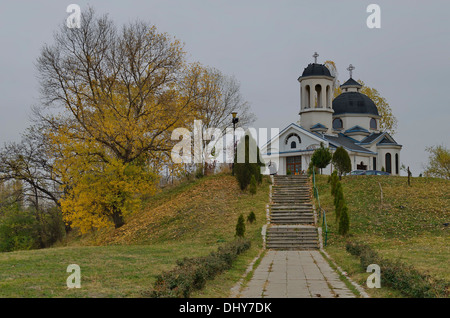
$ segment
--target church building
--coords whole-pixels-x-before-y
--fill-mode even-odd
[[[307,171],[313,152],[322,142],[325,147],[329,147],[332,153],[341,145],[348,153],[352,163],[352,170],[384,170],[393,175],[399,175],[400,166],[400,152],[402,147],[387,132],[380,130],[379,122],[381,117],[374,102],[366,95],[360,92],[362,86],[352,78],[353,65],[349,66],[350,77],[345,83],[341,85],[342,93],[333,100],[334,89],[333,84],[334,79],[329,70],[325,65],[317,63],[318,54],[314,53],[315,62],[308,65],[298,79],[300,86],[300,123],[291,123],[260,149],[268,168],[267,172],[285,175],[288,170],[293,174],[299,174]],[[331,174],[333,169],[331,164],[322,170],[324,174]]]

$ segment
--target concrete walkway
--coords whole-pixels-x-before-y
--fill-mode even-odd
[[[281,251],[269,250],[263,258],[260,263],[247,287],[242,291],[240,297],[247,298],[258,298],[262,297],[275,298],[331,298],[333,297],[346,298],[356,297],[339,278],[338,274],[332,269],[322,255],[317,251]]]

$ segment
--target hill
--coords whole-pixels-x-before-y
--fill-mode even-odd
[[[344,194],[349,209],[350,221],[350,235],[346,240],[338,235],[332,198],[327,176],[318,176],[317,181],[321,204],[327,212],[327,221],[330,232],[328,238],[327,252],[359,283],[364,286],[368,274],[362,273],[358,260],[345,251],[345,242],[349,241],[367,243],[383,257],[394,260],[400,260],[413,266],[421,272],[429,274],[433,277],[450,281],[450,269],[448,261],[450,257],[450,247],[449,226],[444,225],[450,221],[450,182],[442,179],[430,178],[413,178],[411,186],[407,186],[407,177],[379,176],[349,176],[342,179]],[[386,297],[402,297],[399,293],[388,288],[381,288],[381,290],[368,290],[373,296]],[[381,203],[381,187],[383,194],[383,200]]]
[[[241,256],[231,271],[222,275],[207,285],[204,295],[209,297],[227,296],[230,289],[245,271],[247,265],[258,253],[262,245],[261,234],[261,226],[266,223],[265,206],[268,201],[269,184],[266,178],[255,196],[240,190],[234,177],[227,175],[217,175],[183,183],[162,191],[146,201],[143,209],[130,216],[126,225],[117,230],[113,228],[84,236],[73,236],[62,246],[42,250],[20,251],[0,254],[0,297],[140,297],[144,291],[148,291],[158,274],[175,266],[177,260],[186,257],[205,255],[221,245],[234,239],[235,227],[238,217],[242,213],[246,217],[252,210],[256,215],[256,223],[247,225],[247,237],[252,240],[252,247]],[[67,289],[66,280],[69,275],[66,271],[68,264],[78,264],[81,269],[82,280],[80,289]]]

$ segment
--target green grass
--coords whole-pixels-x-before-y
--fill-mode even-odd
[[[230,289],[243,275],[248,265],[262,248],[261,227],[266,223],[265,206],[268,201],[269,182],[265,180],[255,195],[240,191],[235,179],[228,175],[219,175],[188,182],[168,189],[147,200],[143,209],[127,219],[127,224],[119,229],[109,229],[83,236],[72,234],[70,238],[57,247],[39,250],[0,253],[0,297],[140,297],[144,291],[149,291],[157,275],[174,267],[177,259],[207,255],[221,245],[234,239],[235,227],[239,213],[246,217],[252,210],[256,215],[256,223],[247,225],[246,237],[252,240],[252,247],[238,258],[231,270],[218,276],[193,297],[225,297],[229,295]],[[68,264],[78,264],[81,269],[81,289],[68,289],[65,282],[70,273],[65,273]]]
[[[140,297],[141,292],[149,289],[157,274],[169,267],[173,267],[179,255],[186,254],[194,256],[205,254],[211,250],[211,246],[171,244],[155,244],[147,246],[120,246],[68,247],[6,253],[0,254],[0,297]],[[81,289],[67,289],[66,280],[70,273],[66,273],[66,269],[69,264],[79,264],[81,271]]]
[[[450,182],[442,179],[426,178],[412,178],[412,186],[407,186],[407,178],[403,177],[383,176],[361,176],[343,177],[342,183],[350,217],[350,235],[346,240],[337,234],[337,226],[335,219],[333,202],[326,176],[317,176],[317,183],[322,207],[327,211],[327,222],[329,230],[327,251],[343,269],[347,271],[354,280],[364,286],[368,275],[360,267],[358,259],[345,251],[345,240],[368,243],[385,258],[392,259],[399,259],[413,266],[420,271],[441,279],[450,280],[450,267],[448,263],[450,256],[450,249],[449,228],[444,226],[450,219]],[[367,292],[373,297],[402,297],[401,293],[382,285],[381,289],[368,289]],[[381,202],[380,184],[383,192],[383,202]]]

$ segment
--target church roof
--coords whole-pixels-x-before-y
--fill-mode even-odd
[[[342,134],[338,134],[338,136],[334,136],[326,135],[324,136],[326,140],[328,140],[330,144],[336,147],[336,148],[341,146],[347,150],[353,151],[356,152],[361,152],[373,154],[377,154],[373,152],[356,144],[356,140],[345,136]]]
[[[320,123],[318,123],[316,124],[310,128],[310,130],[317,129],[327,129],[329,128]]]
[[[329,70],[325,65],[316,63],[310,63],[304,70],[301,77],[314,76],[327,76],[332,77],[332,76]]]
[[[340,87],[351,86],[357,86],[362,87],[362,85],[353,79],[351,77],[350,79],[345,82],[345,83],[340,86]]]
[[[280,132],[275,136],[270,139],[262,148],[261,146],[262,153],[267,150],[267,146],[271,144],[276,139],[281,137],[288,129],[293,128],[298,131],[317,140],[319,142],[328,141],[322,135],[318,134],[317,134],[306,129],[301,126],[294,123],[292,123],[286,127]]]
[[[390,145],[401,146],[395,140],[395,139],[386,132],[381,132],[379,133],[373,133],[368,136],[360,141],[358,144],[362,145],[366,145],[371,144],[377,141],[379,141],[375,144],[380,145]]]
[[[370,132],[366,129],[358,125],[356,125],[349,129],[344,132],[345,135],[345,133],[360,132],[368,133]]]
[[[379,132],[381,133],[373,133],[368,136],[360,141],[360,144],[369,144],[371,143],[379,137],[385,133],[383,132]]]
[[[382,140],[378,142],[377,145],[382,144],[398,145],[398,144],[394,139],[393,137],[386,133],[385,134],[384,138],[380,139]]]
[[[379,116],[377,108],[375,104],[367,95],[357,92],[344,92],[335,98],[332,103],[333,108],[334,112],[333,116],[341,114],[351,113],[356,114],[369,114]]]

